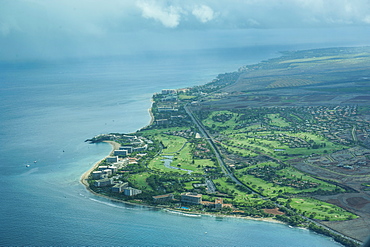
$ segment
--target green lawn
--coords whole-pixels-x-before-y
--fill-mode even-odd
[[[146,172],[144,173],[136,174],[132,175],[129,179],[129,181],[132,185],[134,187],[140,189],[151,190],[150,186],[147,184],[146,180],[151,174]]]
[[[256,154],[253,152],[260,152],[265,153],[279,159],[290,159],[294,158],[299,155],[304,156],[311,155],[312,153],[319,154],[331,153],[342,149],[346,146],[336,144],[328,141],[322,137],[314,134],[308,133],[290,133],[281,131],[279,132],[274,131],[274,134],[282,134],[293,137],[297,137],[307,141],[311,140],[319,144],[323,144],[325,146],[314,149],[306,147],[301,147],[291,148],[287,145],[278,141],[268,137],[265,139],[262,138],[263,137],[272,133],[269,131],[265,131],[263,132],[259,132],[255,135],[261,138],[252,137],[247,138],[245,133],[235,134],[231,134],[227,135],[229,139],[223,142],[224,147],[230,149],[230,151],[239,153],[243,156],[246,156]],[[275,149],[285,149],[281,152],[276,152]]]
[[[293,179],[298,181],[296,183],[303,181],[306,183],[315,183],[318,185],[315,187],[305,189],[297,188],[290,186],[280,185],[272,182],[266,181],[262,178],[259,178],[251,174],[245,174],[245,171],[252,169],[256,167],[261,167],[265,165],[270,165],[270,163],[260,163],[260,164],[237,170],[235,170],[235,176],[253,189],[257,191],[265,196],[274,197],[280,193],[284,194],[287,193],[292,194],[316,192],[319,188],[323,191],[332,191],[340,189],[343,193],[344,190],[336,187],[336,186],[314,178],[298,171],[296,169],[289,167],[276,171],[276,173],[282,178]],[[271,165],[276,167],[276,164]]]
[[[314,219],[332,221],[338,221],[352,219],[359,217],[337,206],[324,202],[312,198],[302,197],[298,197],[296,198],[292,198],[290,204],[291,207],[296,209],[300,212],[304,214],[308,217]],[[280,202],[286,201],[286,199],[279,199],[279,203]]]
[[[172,141],[176,139],[168,140],[165,142],[169,144],[174,151],[176,148],[178,152],[164,152],[159,156],[158,156],[149,162],[148,167],[154,169],[158,169],[164,172],[178,172],[186,174],[188,171],[176,170],[164,166],[164,161],[161,161],[164,159],[163,155],[170,155],[174,157],[171,163],[171,166],[180,168],[203,174],[204,173],[203,168],[205,166],[215,166],[214,162],[209,159],[195,159],[193,164],[192,143],[187,143],[185,138],[178,137],[177,141],[178,140],[182,141],[181,149],[177,149],[180,145],[181,144],[176,144]],[[164,150],[169,150],[168,148]]]
[[[165,147],[162,152],[164,154],[173,154],[179,151],[184,145],[187,141],[188,140],[182,137],[163,134],[159,136],[159,138],[162,142]]]
[[[280,117],[280,114],[267,114],[267,116],[270,120],[270,122],[271,120],[270,125],[274,126],[283,127],[291,126],[290,125],[288,122],[286,122],[284,118]]]
[[[187,100],[196,98],[196,96],[181,94],[178,95],[178,96],[180,100]]]
[[[198,182],[198,184],[202,182],[200,181],[189,181],[191,182],[186,182],[185,185],[185,189],[190,190],[194,189],[193,184],[197,184]]]

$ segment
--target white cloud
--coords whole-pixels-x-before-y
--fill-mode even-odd
[[[170,28],[174,28],[178,26],[180,24],[182,9],[179,7],[171,5],[167,6],[162,6],[156,2],[154,1],[137,1],[137,6],[141,9],[143,17],[149,19],[151,18],[156,20],[160,22],[166,27]]]
[[[206,5],[200,5],[202,6],[197,6],[193,9],[192,13],[197,19],[203,23],[209,22],[210,21],[214,19],[215,15],[213,9]]]
[[[367,35],[370,24],[370,0],[211,0],[110,0],[106,1],[98,0],[0,0],[0,45],[3,49],[0,58],[31,55],[38,56],[42,54],[53,56],[59,52],[60,56],[109,53],[116,54],[145,49],[154,49],[158,47],[181,46],[196,46],[200,43],[206,46],[211,42],[204,42],[211,32],[237,31],[241,29],[262,31],[266,29],[287,29],[306,30],[319,27],[323,30],[352,27],[365,28],[363,34]],[[237,42],[229,37],[224,37],[224,42]],[[200,34],[199,39],[193,38],[194,30]]]

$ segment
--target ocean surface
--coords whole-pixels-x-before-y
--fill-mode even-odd
[[[298,228],[291,228],[287,225],[239,219],[204,216],[194,218],[145,207],[126,205],[95,196],[87,191],[79,181],[82,174],[110,152],[111,146],[107,144],[87,144],[85,140],[101,133],[119,132],[131,133],[147,125],[150,120],[148,110],[152,94],[166,88],[179,88],[203,84],[211,81],[220,73],[235,71],[242,65],[251,64],[279,55],[278,51],[315,47],[317,45],[283,46],[270,46],[266,45],[235,48],[138,54],[128,56],[51,61],[0,63],[0,141],[0,192],[1,196],[0,217],[0,246],[152,246],[264,246],[341,246],[329,238]]]

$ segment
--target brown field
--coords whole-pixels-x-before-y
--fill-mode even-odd
[[[285,214],[277,209],[279,208],[274,208],[276,209],[264,209],[264,212],[269,214],[278,215],[283,215]]]

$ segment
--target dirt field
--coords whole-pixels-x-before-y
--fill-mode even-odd
[[[283,215],[285,214],[277,209],[279,208],[274,208],[276,209],[264,209],[264,212],[269,214],[278,215]]]
[[[336,222],[334,221],[329,222],[323,221],[321,223],[335,230],[358,240],[362,241],[366,241],[367,238],[370,237],[370,194],[361,193],[349,193],[330,196],[316,196],[316,198],[339,206],[348,210],[361,217],[353,220],[341,221]]]

